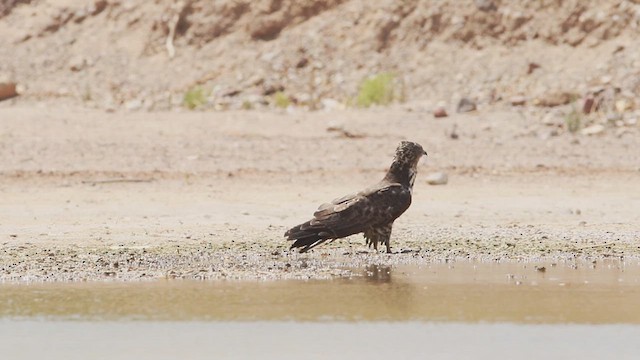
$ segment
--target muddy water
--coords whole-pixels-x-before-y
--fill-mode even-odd
[[[572,263],[446,263],[418,266],[379,267],[374,265],[358,270],[359,276],[328,281],[224,282],[160,281],[136,283],[75,283],[0,285],[0,318],[10,319],[89,320],[143,320],[180,321],[184,320],[229,321],[243,320],[260,321],[441,321],[474,322],[620,324],[640,324],[640,266],[637,262],[602,261]]]
[[[9,285],[0,285],[0,359],[168,359],[386,359],[638,359],[640,346],[640,264],[613,262],[541,264],[523,263],[479,264],[455,263],[387,268],[373,265],[359,270],[360,276],[328,281],[212,282],[176,281]]]

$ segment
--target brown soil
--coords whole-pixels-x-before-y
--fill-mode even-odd
[[[8,78],[22,84],[22,102],[55,99],[105,109],[166,109],[182,106],[184,93],[200,85],[209,96],[204,107],[219,109],[262,108],[273,104],[273,93],[281,91],[300,107],[328,107],[350,103],[364,78],[384,71],[396,74],[397,98],[428,108],[441,101],[454,106],[461,97],[472,98],[485,107],[522,94],[533,104],[562,105],[592,92],[609,91],[603,111],[613,109],[615,100],[626,100],[626,107],[636,108],[640,81],[640,52],[636,51],[640,25],[640,3],[633,1],[499,1],[495,0],[459,1],[269,0],[177,1],[131,2],[115,0],[73,1],[10,1],[0,9],[0,79]]]

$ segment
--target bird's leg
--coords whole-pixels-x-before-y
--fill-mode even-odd
[[[386,246],[386,252],[388,253],[392,253],[390,244],[390,240],[393,223],[391,223],[383,228],[382,227],[381,236],[381,240]]]

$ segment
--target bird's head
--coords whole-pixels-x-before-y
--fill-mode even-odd
[[[427,152],[418,143],[407,141],[402,141],[397,148],[394,161],[402,163],[415,167],[420,159],[423,155],[427,156]]]

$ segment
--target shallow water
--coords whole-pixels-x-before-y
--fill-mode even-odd
[[[268,282],[242,281],[203,282],[170,280],[146,282],[72,283],[0,285],[0,318],[13,319],[86,320],[219,321],[426,321],[615,324],[640,324],[640,266],[637,262],[601,261],[596,263],[586,262],[572,263],[444,263],[421,266],[378,267],[374,265],[362,270],[362,276],[324,281],[307,281],[301,280]]]
[[[589,325],[475,324],[408,322],[381,323],[375,322],[335,323],[265,322],[152,322],[14,321],[0,320],[0,354],[3,359],[45,359],[49,360],[124,359],[279,359],[466,359],[617,359],[637,359],[640,352],[640,326],[626,325]]]

